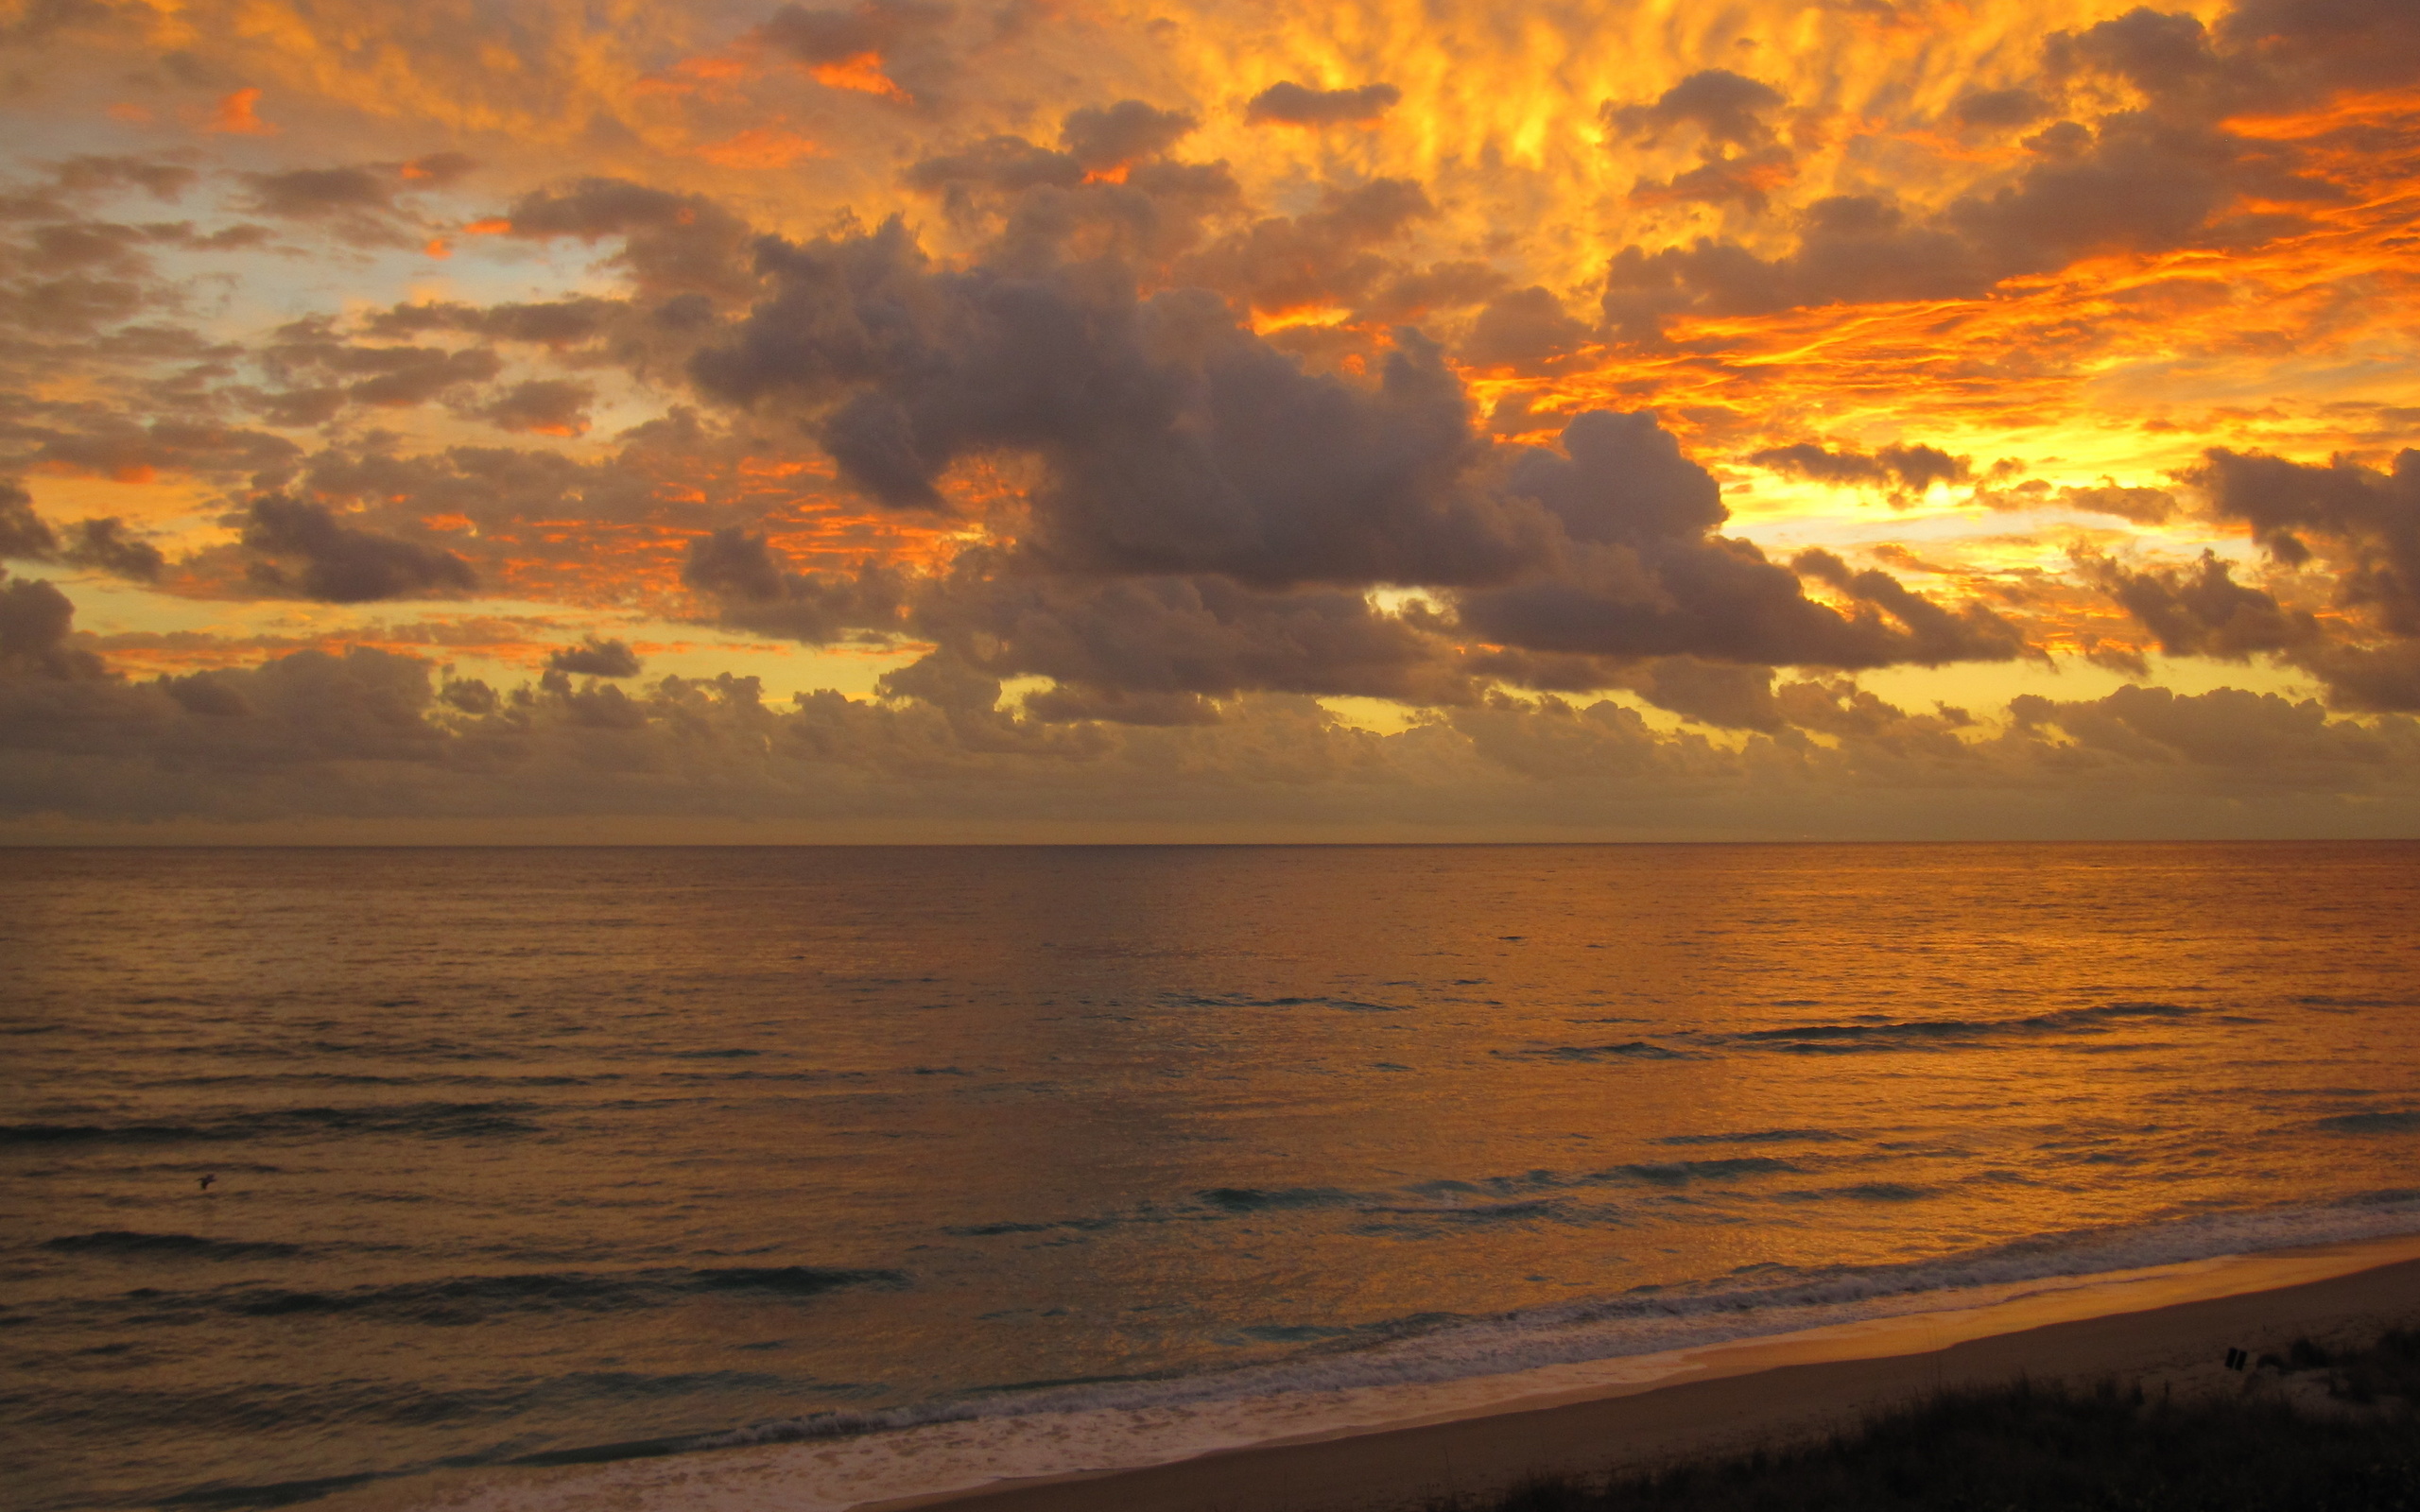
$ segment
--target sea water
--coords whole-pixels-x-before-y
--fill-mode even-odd
[[[2420,1228],[2420,844],[9,851],[0,860],[0,1500],[26,1508],[270,1504],[448,1468],[594,1460],[804,1436],[871,1453],[920,1422],[977,1435],[1046,1416],[1113,1433],[1179,1414],[1248,1433],[1251,1402],[1479,1383],[1518,1372],[1984,1299],[2055,1279]]]

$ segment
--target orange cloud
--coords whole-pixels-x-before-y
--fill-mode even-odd
[[[876,52],[866,52],[834,62],[816,65],[810,71],[817,81],[830,88],[866,94],[888,98],[903,104],[913,103],[911,95],[881,72],[882,58]]]
[[[697,148],[695,156],[719,166],[745,169],[779,169],[803,158],[825,155],[822,147],[812,140],[781,128],[757,128],[744,130],[724,141]]]
[[[251,87],[235,91],[218,101],[211,121],[203,129],[214,133],[257,135],[275,135],[281,129],[276,125],[263,120],[256,114],[256,107],[263,94],[261,88]]]

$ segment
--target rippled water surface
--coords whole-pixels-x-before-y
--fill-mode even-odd
[[[2420,845],[11,852],[0,868],[0,1431],[8,1503],[33,1508],[271,1502],[361,1475],[631,1449],[762,1421],[904,1411],[1054,1383],[1189,1382],[1248,1365],[1332,1373],[1384,1344],[1448,1371],[1469,1321],[1514,1311],[1513,1326],[1925,1286],[2420,1226]]]

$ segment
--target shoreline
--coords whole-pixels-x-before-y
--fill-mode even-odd
[[[2226,1347],[2273,1350],[2296,1336],[2353,1335],[2420,1323],[2420,1233],[2221,1257],[2135,1271],[2057,1279],[1980,1307],[1908,1314],[1652,1354],[1547,1366],[1505,1376],[1337,1395],[1324,1426],[1240,1444],[1185,1445],[1188,1414],[1177,1414],[1154,1458],[1145,1438],[1130,1463],[1087,1469],[1047,1415],[946,1424],[833,1440],[795,1440],[573,1467],[498,1467],[389,1482],[329,1498],[331,1512],[900,1512],[938,1506],[975,1512],[1113,1512],[1146,1504],[1160,1512],[1385,1512],[1453,1494],[1483,1496],[1542,1474],[1599,1475],[1826,1433],[1931,1389],[2032,1380],[2126,1377],[2189,1394],[2242,1382],[2220,1363]],[[1003,1477],[982,1460],[983,1430],[1014,1438],[1022,1456],[1058,1449],[1064,1471]],[[925,1470],[922,1491],[899,1486],[901,1469]]]

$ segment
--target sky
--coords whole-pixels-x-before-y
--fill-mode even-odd
[[[2405,0],[2267,0],[2170,9],[2014,0],[1240,3],[1236,0],[0,0],[0,841],[520,842],[1966,839],[2420,835],[2420,10]]]

